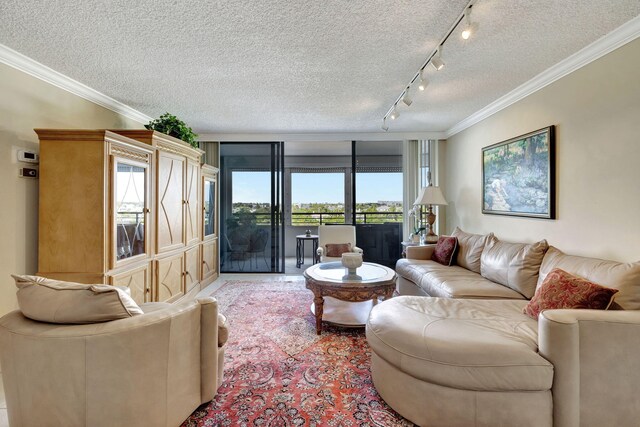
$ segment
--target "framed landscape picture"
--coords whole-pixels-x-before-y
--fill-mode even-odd
[[[489,214],[519,216],[551,219],[555,219],[555,147],[554,126],[545,128],[486,147],[482,148],[482,198],[483,202],[482,213]]]

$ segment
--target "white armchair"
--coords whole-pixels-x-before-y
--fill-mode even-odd
[[[220,327],[217,301],[211,296],[176,304],[148,303],[140,305],[145,314],[108,322],[74,325],[39,322],[26,318],[18,309],[0,318],[0,357],[10,425],[18,426],[39,425],[62,426],[175,426],[180,424],[201,404],[213,399],[222,380],[225,332]]]
[[[355,226],[349,225],[322,225],[318,227],[318,244],[317,255],[320,262],[340,261],[342,257],[330,257],[325,255],[327,244],[351,244],[351,252],[359,253],[363,253],[362,249],[358,248],[356,245],[356,237]]]

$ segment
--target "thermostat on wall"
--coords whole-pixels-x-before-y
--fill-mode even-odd
[[[33,151],[23,150],[19,150],[18,153],[18,160],[22,162],[33,163],[39,163],[39,154]]]

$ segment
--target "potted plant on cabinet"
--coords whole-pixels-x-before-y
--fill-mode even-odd
[[[179,139],[189,144],[195,148],[199,148],[199,143],[197,140],[198,135],[194,133],[191,127],[187,126],[185,122],[179,119],[174,115],[167,112],[159,117],[160,118],[151,121],[144,127],[149,130],[154,130]]]

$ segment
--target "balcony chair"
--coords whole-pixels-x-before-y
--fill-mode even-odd
[[[326,244],[350,244],[350,251],[356,253],[363,253],[362,249],[358,248],[356,245],[356,235],[355,226],[349,225],[320,225],[318,228],[318,244],[317,255],[319,262],[325,262],[340,261],[342,257],[332,257],[326,256]]]
[[[225,233],[224,235],[225,242],[226,248],[226,254],[225,258],[232,270],[233,268],[233,261],[235,260],[237,264],[237,269],[244,271],[245,263],[248,255],[247,251],[249,244],[244,242],[246,241],[241,239],[241,243],[237,243],[236,241],[231,239]],[[240,267],[240,263],[242,260],[242,267]]]
[[[258,255],[262,255],[264,261],[267,269],[270,268],[266,258],[266,248],[269,238],[269,232],[263,228],[259,228],[251,235],[247,252],[249,256],[250,268],[252,264],[252,259],[255,260],[256,268],[258,267]]]

